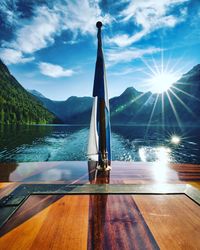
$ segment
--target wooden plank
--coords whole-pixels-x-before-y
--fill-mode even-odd
[[[0,249],[4,250],[11,249],[9,250],[22,249],[30,249],[33,241],[48,214],[50,207],[48,207],[40,212],[35,216],[31,218],[24,221],[23,219],[23,215],[26,214],[26,210],[29,204],[32,208],[32,203],[37,201],[34,199],[29,199],[18,211],[6,224],[1,230],[0,247]],[[21,224],[18,224],[17,221],[21,221]],[[40,204],[37,205],[40,206]]]
[[[0,183],[0,199],[5,196],[12,192],[19,184],[18,183],[6,182],[2,182],[4,183]]]
[[[158,183],[177,183],[189,181],[200,181],[200,165],[192,164],[179,164],[169,163],[165,164],[161,163],[137,162],[126,162],[112,161],[112,168],[110,176],[110,183],[128,183],[135,184]],[[88,168],[87,162],[80,161],[74,162],[68,161],[63,162],[45,162],[23,163],[16,163],[18,164],[11,163],[0,163],[0,181],[7,182],[5,181],[40,182],[44,181],[54,182],[79,183],[83,184],[88,182],[89,177]],[[70,170],[70,176],[66,175],[65,179],[56,178],[56,176],[64,176],[65,170]],[[51,174],[56,173],[55,177]]]
[[[185,195],[133,195],[133,197],[151,231],[153,234],[156,241],[161,249],[199,249],[200,245],[200,207]]]
[[[144,220],[139,211],[134,201],[130,195],[91,195],[90,200],[90,215],[89,217],[90,221],[89,225],[88,242],[88,250],[98,250],[107,249],[111,250],[138,249],[145,249],[154,250],[159,249],[157,244]]]
[[[83,196],[76,195],[70,196],[64,195],[66,196],[57,195],[51,196],[45,195],[34,195],[29,198],[9,221],[5,225],[0,232],[2,236],[0,240],[0,250],[7,249],[11,250],[20,249],[20,250],[27,249],[87,249],[88,218],[89,197],[85,195]]]
[[[189,182],[189,184],[196,188],[200,190],[200,181],[196,182],[198,181],[192,181],[194,182]]]

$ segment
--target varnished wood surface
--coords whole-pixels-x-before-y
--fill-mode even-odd
[[[0,241],[0,249],[4,250],[44,249],[89,249],[101,250],[108,249],[118,250],[132,249],[199,249],[200,243],[200,207],[185,195],[84,195],[56,195],[52,196],[48,195],[35,195],[30,197],[0,231],[1,236]]]
[[[199,206],[184,195],[98,195],[67,195],[63,196],[59,195],[34,195],[27,200],[0,231],[0,249],[21,249],[41,250],[52,249],[124,249],[157,249],[158,245],[162,249],[198,249],[200,243],[196,235],[200,235],[200,224],[199,219],[200,213]],[[32,165],[33,171],[28,171],[31,163],[22,164],[20,169],[16,166],[10,166],[11,173],[4,173],[0,172],[0,178],[9,179],[35,183],[41,182],[41,176],[54,173],[58,174],[69,173],[75,167],[71,175],[68,174],[67,180],[48,180],[47,183],[58,183],[62,182],[71,184],[74,183],[79,184],[86,183],[99,184],[103,183],[118,184],[141,184],[188,183],[192,185],[196,188],[200,189],[200,165],[182,164],[172,164],[166,165],[150,163],[113,162],[111,174],[105,177],[99,176],[98,180],[95,179],[96,173],[85,163],[80,162],[71,164],[70,162],[52,163],[36,163]],[[0,197],[7,195],[20,184],[19,182],[5,182],[0,184]],[[26,177],[22,176],[25,169]],[[4,170],[7,166],[4,164]],[[2,170],[0,163],[0,171]]]
[[[0,182],[46,182],[55,183],[59,182],[72,183],[78,183],[80,184],[89,182],[90,177],[93,173],[92,167],[86,162],[36,162],[34,163],[24,163],[10,164],[8,163],[0,164]],[[110,176],[110,183],[128,183],[135,184],[158,183],[177,183],[191,181],[200,181],[200,165],[189,164],[157,163],[135,162],[122,162],[114,161],[112,164],[112,170]]]
[[[59,195],[34,195],[29,198],[0,231],[0,249],[33,249],[93,249],[97,250],[110,249],[118,250],[125,249],[197,249],[200,244],[200,207],[185,195],[85,195],[67,195],[63,196]]]
[[[113,250],[130,249],[144,249],[155,250],[159,248],[153,236],[131,196],[132,195],[90,195],[90,209],[88,243],[88,249],[93,250],[98,250],[109,249]]]
[[[98,250],[109,249],[119,250],[124,249],[159,249],[148,227],[142,217],[135,203],[130,195],[96,195],[90,196],[32,196],[16,213],[1,230],[0,249],[90,249]]]
[[[189,184],[196,188],[200,190],[200,181],[195,181],[197,182],[193,181],[191,181],[187,183]]]
[[[12,192],[19,184],[20,183],[5,182],[7,183],[0,183],[0,199],[5,196]]]
[[[161,249],[165,250],[174,249],[182,249],[195,250],[200,249],[200,207],[186,196],[184,195],[134,195],[133,197],[143,216],[145,220],[156,240]]]
[[[60,250],[65,249],[87,249],[88,219],[89,196],[85,196],[44,196],[39,196],[31,196],[7,223],[1,230],[0,247],[1,250],[12,250],[18,249],[22,250],[29,249],[35,250],[36,249],[56,249]]]

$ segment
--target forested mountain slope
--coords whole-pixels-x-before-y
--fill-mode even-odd
[[[23,88],[20,84],[10,73],[8,69],[4,63],[0,59],[0,124],[40,124],[51,123],[55,121],[56,117],[50,112],[45,108],[43,106],[39,101]]]

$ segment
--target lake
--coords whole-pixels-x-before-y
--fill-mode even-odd
[[[62,125],[43,125],[21,126],[13,126],[0,126],[0,162],[28,162],[51,161],[78,161],[87,160],[87,156],[86,156],[89,127],[78,125],[74,126]],[[151,126],[147,128],[147,126],[112,126],[112,160],[127,161],[134,161],[153,162],[157,161],[166,162],[193,163],[200,163],[200,140],[199,136],[200,132],[200,127],[183,127],[183,128],[164,126]],[[180,142],[174,141],[171,139],[175,135],[180,138]]]

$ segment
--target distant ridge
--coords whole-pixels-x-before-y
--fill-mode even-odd
[[[0,59],[0,124],[41,124],[52,123],[56,121],[56,117],[50,111],[43,107],[43,104],[40,102],[22,87],[18,81],[11,75],[8,69],[4,63]]]
[[[164,114],[163,112],[161,95],[158,96],[149,92],[144,93],[139,91],[132,87],[127,88],[121,95],[110,99],[111,120],[111,124],[148,124],[149,122],[153,125],[165,123],[166,124],[176,124],[180,123],[185,124],[200,124],[200,64],[198,64],[185,74],[173,85],[172,89],[173,93],[169,91],[170,95],[170,102],[166,93],[163,94],[164,108]],[[20,124],[53,123],[82,124],[89,124],[93,100],[93,97],[78,97],[74,96],[70,97],[65,101],[55,101],[47,98],[42,94],[36,90],[25,90],[16,79],[12,76],[4,63],[0,59],[0,123],[11,124]],[[174,108],[176,110],[176,114],[174,114]],[[155,104],[156,98],[157,99],[156,106]],[[172,107],[171,103],[173,103],[174,107]]]
[[[180,78],[181,79],[174,84],[172,89],[174,94],[170,92],[170,96],[176,110],[179,120],[178,122],[176,116],[168,98],[165,92],[163,95],[164,104],[164,117],[163,115],[161,94],[156,98],[157,95],[150,92],[143,93],[132,87],[127,88],[121,95],[110,99],[111,120],[111,124],[148,124],[151,117],[151,125],[152,124],[162,124],[163,122],[167,124],[176,124],[180,121],[184,124],[200,123],[200,98],[200,73],[200,64],[198,64]],[[93,99],[90,97],[77,97],[73,96],[64,101],[53,101],[45,97],[40,93],[36,91],[31,91],[31,93],[37,97],[43,104],[48,109],[61,119],[65,123],[78,124],[89,123]],[[155,109],[152,118],[151,116],[153,108]],[[153,106],[157,98],[157,105]],[[178,96],[178,98],[174,96]]]
[[[44,107],[51,111],[53,113],[63,122],[66,123],[88,123],[90,118],[90,114],[92,106],[93,100],[91,97],[79,97],[73,96],[69,97],[66,101],[54,101],[45,97],[39,92],[35,90],[29,90],[31,94],[35,96],[39,101],[43,103]]]
[[[45,96],[38,91],[33,89],[34,90],[31,90],[27,89],[28,92],[37,97],[46,98]]]

